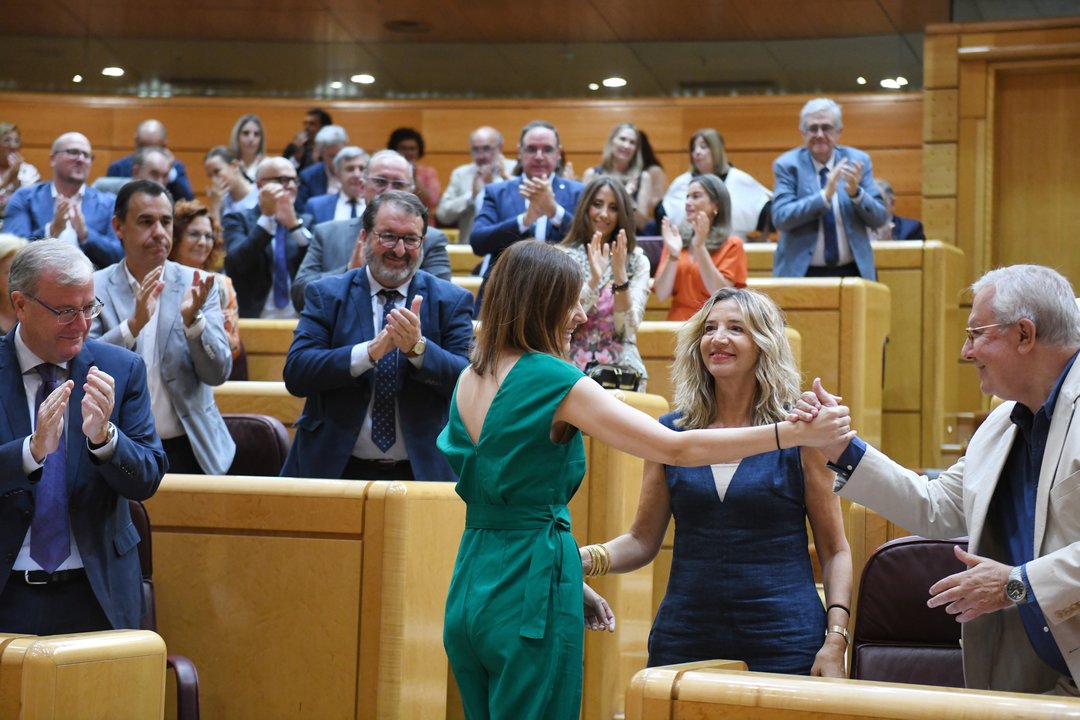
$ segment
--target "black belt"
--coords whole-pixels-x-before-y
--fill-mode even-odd
[[[61,570],[52,573],[48,573],[42,570],[34,570],[12,571],[11,575],[11,579],[29,585],[44,585],[62,583],[80,579],[85,577],[85,572],[84,568],[73,568],[75,569]]]

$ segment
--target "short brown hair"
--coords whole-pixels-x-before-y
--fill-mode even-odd
[[[486,285],[471,363],[478,376],[494,370],[497,357],[504,352],[536,352],[563,357],[562,336],[567,317],[578,301],[583,281],[578,263],[568,254],[539,240],[518,241],[500,255]]]

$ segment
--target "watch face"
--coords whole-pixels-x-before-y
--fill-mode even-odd
[[[1005,591],[1008,598],[1014,602],[1022,602],[1026,596],[1026,589],[1022,580],[1011,579],[1007,582]]]

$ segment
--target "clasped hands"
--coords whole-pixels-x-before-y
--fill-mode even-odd
[[[842,182],[848,195],[853,198],[858,194],[863,171],[863,163],[844,158],[839,161],[827,175],[825,191],[826,200],[830,200]]]
[[[111,376],[95,367],[91,367],[87,374],[87,382],[83,385],[84,395],[81,403],[82,419],[82,432],[91,443],[101,446],[108,438],[108,427],[115,400],[114,380]],[[64,427],[64,421],[69,399],[75,383],[69,379],[51,392],[42,402],[38,410],[35,428],[30,440],[30,451],[35,461],[39,463],[58,448]]]
[[[53,219],[49,227],[50,237],[58,237],[65,228],[69,221],[80,243],[85,242],[87,235],[84,217],[79,204],[68,198],[60,197],[55,210]]]
[[[525,226],[529,226],[542,216],[552,217],[556,214],[558,206],[554,197],[552,186],[547,177],[528,178],[524,177],[518,192],[529,202],[524,219]]]
[[[946,613],[957,616],[957,622],[965,623],[982,615],[1004,609],[1013,603],[1004,593],[1011,567],[991,559],[969,553],[954,545],[954,555],[968,567],[960,572],[943,578],[929,588],[930,598],[927,602],[928,607],[945,606]],[[820,379],[816,378],[813,384],[813,391],[804,392],[796,408],[799,417],[789,416],[792,421],[803,420],[805,415],[837,405],[838,397],[832,395],[823,389]],[[835,462],[846,448],[847,442],[822,449],[831,461]]]
[[[386,319],[384,327],[368,345],[368,352],[372,362],[376,362],[395,348],[406,354],[410,353],[422,336],[422,329],[419,315],[424,296],[417,295],[413,300],[410,308],[394,308]]]
[[[259,206],[261,215],[274,217],[277,223],[288,229],[294,228],[299,224],[291,193],[280,183],[270,182],[259,188]]]

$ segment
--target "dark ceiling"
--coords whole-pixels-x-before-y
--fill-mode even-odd
[[[923,28],[933,23],[1057,16],[1080,13],[1080,2],[1054,0],[490,0],[438,2],[427,0],[196,0],[156,3],[139,0],[7,0],[0,32],[0,90],[122,94],[156,96],[201,94],[344,98],[660,96],[834,92],[878,89],[881,78],[906,77],[909,91],[921,87]],[[626,79],[626,87],[589,89],[611,75]],[[349,80],[359,72],[373,75],[375,82],[364,86]],[[124,68],[123,77],[101,76],[106,65]]]

